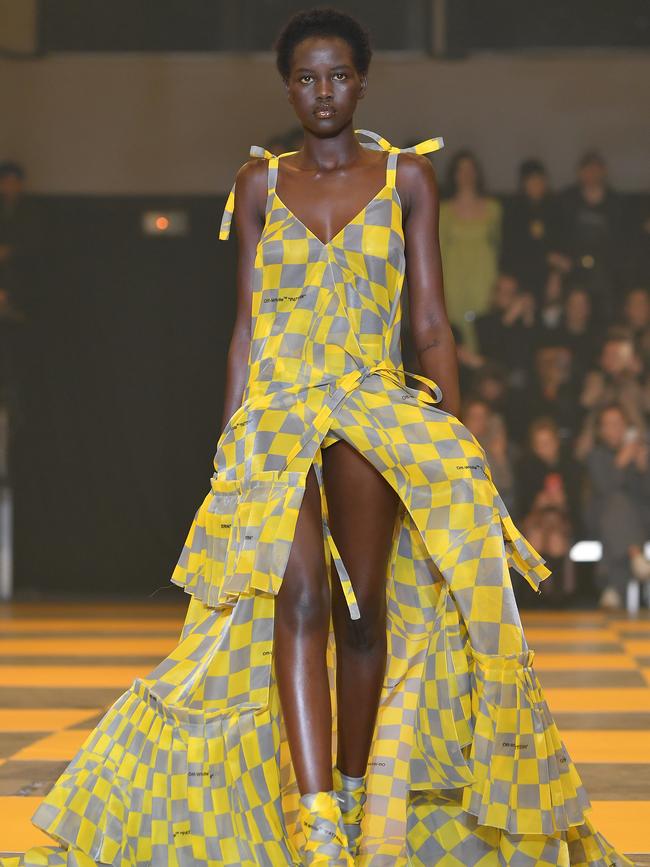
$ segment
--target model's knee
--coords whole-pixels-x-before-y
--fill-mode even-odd
[[[329,628],[330,606],[330,597],[329,586],[324,578],[322,586],[299,586],[297,581],[290,585],[285,581],[279,591],[276,607],[276,622],[298,633],[323,630]]]
[[[386,645],[386,603],[384,594],[372,593],[365,594],[361,592],[355,591],[360,612],[360,618],[355,620],[351,619],[346,608],[337,619],[337,642],[357,652],[384,652]]]

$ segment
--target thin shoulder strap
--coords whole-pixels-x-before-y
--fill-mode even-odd
[[[271,204],[277,180],[277,173],[279,157],[262,147],[253,145],[250,149],[250,156],[254,158],[262,158],[268,161],[267,197],[266,206],[266,213],[268,214]],[[219,240],[226,240],[230,237],[230,232],[234,210],[236,181],[230,190],[222,216],[219,233]]]
[[[399,148],[393,145],[385,138],[372,131],[364,129],[355,129],[356,135],[363,135],[371,139],[371,142],[360,142],[363,146],[369,149],[388,151],[386,184],[390,187],[395,187],[396,182],[397,164],[398,154],[410,152],[421,154],[431,153],[444,147],[444,141],[442,137],[430,138],[406,148]]]

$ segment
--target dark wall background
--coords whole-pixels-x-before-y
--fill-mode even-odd
[[[224,198],[106,198],[45,198],[32,203],[39,214],[38,265],[31,293],[29,323],[20,329],[20,392],[13,437],[12,472],[16,503],[16,591],[144,592],[167,583],[197,506],[208,491],[222,411],[224,366],[234,313],[234,240],[225,245],[216,239]],[[140,230],[140,214],[145,208],[182,207],[189,211],[191,230],[186,237],[145,237]]]

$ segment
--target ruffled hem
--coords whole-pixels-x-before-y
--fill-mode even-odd
[[[513,834],[551,834],[585,822],[584,811],[590,807],[589,799],[559,734],[533,666],[534,650],[506,656],[489,655],[475,651],[463,635],[456,607],[450,593],[443,589],[440,596],[419,701],[416,740],[417,751],[411,761],[410,783],[413,789],[463,789],[462,808],[477,818],[479,824],[503,829]]]
[[[232,607],[241,595],[257,591],[275,594],[279,592],[291,548],[296,523],[306,484],[306,472],[259,472],[243,486],[238,480],[223,480],[214,475],[211,480],[211,490],[197,510],[180,558],[171,576],[171,581],[212,608]]]
[[[288,807],[294,790],[286,781],[278,690],[268,688],[270,633],[267,629],[259,646],[259,674],[247,674],[240,705],[228,705],[236,681],[223,683],[222,647],[232,655],[241,651],[228,649],[228,636],[255,623],[272,623],[272,596],[240,597],[232,613],[206,610],[200,602],[192,602],[178,649],[145,679],[138,679],[111,707],[37,810],[32,821],[65,848],[37,847],[10,863],[14,867],[93,867],[103,864],[137,867],[164,864],[173,867],[255,867],[291,867],[300,863]],[[400,838],[362,837],[361,867],[386,865],[389,847],[396,866],[479,865],[487,854],[496,865],[573,865],[577,867],[634,867],[595,830],[584,813],[589,805],[576,772],[560,740],[532,668],[532,651],[515,656],[493,657],[472,651],[451,594],[442,584],[423,673],[405,782],[406,826]],[[256,706],[242,702],[255,694]]]
[[[212,714],[164,703],[147,683],[139,679],[117,700],[33,815],[32,822],[68,850],[43,847],[31,850],[18,861],[19,867],[29,867],[39,851],[48,858],[43,864],[115,865],[133,867],[156,864],[184,867],[197,864],[253,867],[300,864],[288,840],[282,817],[277,759],[277,726],[270,710]]]
[[[446,792],[416,792],[409,799],[409,838],[412,842],[409,867],[429,867],[433,864],[443,864],[447,867],[470,867],[487,864],[497,867],[621,867],[635,867],[632,861],[618,853],[596,829],[588,818],[580,825],[557,831],[550,835],[517,835],[501,829],[479,824],[475,816],[464,810],[461,803],[463,790],[453,790]]]

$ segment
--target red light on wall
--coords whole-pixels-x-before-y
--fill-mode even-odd
[[[141,213],[141,227],[144,234],[150,236],[163,236],[167,237],[176,236],[186,236],[189,232],[189,216],[187,212],[183,210],[154,210]]]

